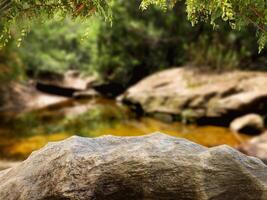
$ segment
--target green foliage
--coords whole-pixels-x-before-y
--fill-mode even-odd
[[[141,1],[132,0],[126,1],[118,0],[109,5],[113,15],[113,27],[96,16],[92,17],[93,20],[82,21],[78,19],[74,20],[67,18],[64,20],[48,20],[42,23],[34,23],[31,30],[25,37],[21,44],[21,48],[16,48],[16,41],[10,42],[6,48],[2,49],[3,57],[0,62],[4,63],[4,68],[8,70],[13,77],[20,76],[26,71],[33,75],[37,75],[41,72],[46,71],[62,73],[69,69],[74,69],[79,70],[85,73],[94,73],[99,75],[102,79],[120,84],[126,87],[138,81],[145,76],[161,69],[185,64],[187,62],[193,63],[197,67],[203,66],[215,70],[221,70],[237,68],[247,68],[254,62],[257,69],[261,66],[266,69],[266,65],[264,61],[266,57],[266,50],[258,55],[258,49],[256,44],[257,40],[254,36],[256,32],[251,28],[234,31],[227,25],[221,22],[220,29],[212,30],[212,27],[204,23],[199,23],[193,28],[186,18],[185,10],[183,4],[176,4],[174,8],[168,12],[162,12],[162,10],[156,7],[152,7],[144,12],[140,12],[139,7]],[[4,74],[3,77],[9,77]]]
[[[193,28],[188,22],[181,6],[177,6],[175,9],[168,13],[164,13],[159,9],[155,7],[144,12],[140,12],[139,7],[141,1],[132,0],[126,1],[117,0],[111,7],[113,15],[113,25],[112,27],[105,23],[101,22],[98,39],[98,52],[96,61],[96,65],[99,73],[106,79],[117,82],[124,85],[126,87],[136,82],[145,76],[163,68],[180,65],[185,62],[185,44],[192,40],[195,36],[194,31],[195,33],[199,27]]]
[[[168,12],[163,12],[157,7],[152,7],[140,13],[138,7],[140,1],[130,1],[118,1],[112,6],[113,18],[113,26],[111,27],[104,23],[101,23],[98,39],[97,69],[103,77],[113,81],[116,81],[126,86],[131,85],[145,76],[154,72],[160,69],[182,65],[188,62],[192,63],[197,67],[201,66],[206,69],[219,71],[240,68],[246,69],[252,66],[252,62],[257,63],[255,68],[263,67],[266,71],[266,63],[259,61],[267,57],[266,51],[258,54],[257,40],[255,36],[255,31],[252,26],[241,30],[233,30],[227,24],[220,22],[220,29],[212,30],[212,27],[205,23],[200,22],[193,27],[187,20],[185,10],[182,4],[177,4]]]
[[[220,24],[221,29],[215,30],[211,30],[210,28],[206,28],[203,32],[200,33],[197,40],[193,42],[188,45],[186,50],[188,57],[188,61],[192,63],[199,68],[204,68],[210,70],[220,71],[237,69],[252,70],[266,70],[266,60],[267,52],[265,48],[261,53],[258,52],[257,39],[255,35],[256,30],[252,27],[246,28],[239,31],[235,30],[231,30],[231,28],[225,24]]]
[[[189,19],[193,25],[203,21],[208,22],[215,27],[219,25],[221,20],[228,22],[233,29],[239,30],[244,27],[253,24],[257,29],[257,35],[259,39],[259,47],[260,51],[262,50],[267,41],[267,1],[265,0],[211,0],[207,1],[199,0],[185,0],[187,14]],[[173,7],[179,0],[143,0],[141,7],[146,10],[148,6],[152,4],[156,5],[165,10],[169,7]]]
[[[95,14],[102,16],[107,20],[111,20],[111,16],[109,10],[109,5],[108,5],[110,1],[106,0],[70,0],[72,1],[64,0],[47,0],[43,1],[35,0],[20,1],[14,0],[0,0],[0,23],[2,26],[0,30],[1,33],[0,38],[0,48],[6,45],[10,38],[12,34],[12,30],[14,27],[19,30],[20,34],[18,41],[17,41],[19,46],[23,38],[30,29],[32,20],[33,21],[39,20],[46,21],[49,19],[63,19],[68,16],[72,16],[74,18],[79,18],[86,19],[91,16]]]
[[[73,21],[68,18],[63,21],[58,21],[50,20],[42,24],[35,23],[32,27],[32,29],[24,39],[20,48],[16,50],[20,59],[22,64],[26,67],[26,71],[30,71],[32,75],[37,75],[41,72],[46,71],[58,73],[63,73],[70,69],[80,70],[80,71],[89,73],[93,71],[91,63],[93,63],[94,56],[96,49],[96,41],[98,33],[99,20],[95,18],[95,20],[89,21],[82,23],[78,20]]]
[[[120,121],[127,119],[125,115],[126,110],[124,108],[115,106],[113,104],[101,105],[102,104],[94,106],[86,112],[78,115],[74,115],[68,114],[68,116],[63,115],[58,112],[52,112],[50,113],[45,110],[36,112],[28,113],[21,115],[7,124],[13,128],[13,132],[9,134],[11,134],[23,137],[28,136],[41,134],[45,134],[47,135],[55,133],[64,132],[72,134],[78,134],[84,136],[93,136],[93,133],[96,133],[97,130],[101,130],[101,128],[105,128],[111,127]]]
[[[250,30],[236,31],[232,31],[225,27],[219,31],[213,31],[209,32],[208,30],[199,35],[198,40],[189,44],[186,49],[188,57],[188,61],[190,62],[199,68],[202,68],[206,70],[221,71],[237,69],[247,69],[252,68],[255,63],[257,63],[256,69],[262,69],[266,70],[266,63],[261,61],[266,55],[266,51],[258,55],[258,50],[255,44],[257,40],[254,36],[254,32]]]
[[[207,37],[207,35],[203,35],[205,36],[200,37],[199,41],[190,45],[188,49],[189,59],[193,64],[195,66],[196,66],[201,69],[201,68],[218,71],[222,71],[236,69],[239,67],[240,63],[241,51],[240,53],[234,49],[228,48],[228,47],[232,45],[224,45],[216,38],[210,41]]]
[[[85,0],[74,0],[70,1],[62,0],[48,0],[44,1],[34,0],[21,1],[13,0],[0,0],[0,22],[3,26],[0,31],[2,34],[0,37],[0,43],[2,46],[6,45],[11,36],[12,28],[12,24],[19,28],[21,37],[18,40],[18,46],[22,39],[28,31],[31,23],[29,22],[39,19],[45,20],[57,17],[62,19],[68,16],[77,17],[85,19],[96,13],[102,16],[106,19],[111,19],[110,11],[109,9],[115,1],[111,0],[93,0],[89,1]],[[182,1],[186,6],[186,11],[189,19],[193,25],[203,21],[208,22],[214,26],[212,27],[217,27],[221,20],[228,22],[233,29],[239,30],[243,27],[253,24],[257,29],[258,42],[260,51],[262,50],[267,41],[267,4],[266,0],[212,0],[208,1],[198,0],[187,0]],[[140,8],[145,9],[152,4],[157,6],[166,11],[169,8],[173,8],[179,0],[143,0]]]
[[[0,49],[0,81],[1,85],[0,88],[2,88],[6,86],[5,84],[15,79],[20,80],[24,79],[25,77],[25,70],[24,66],[21,65],[21,61],[18,57],[16,52],[14,52],[12,47],[12,43],[9,43],[4,49]]]

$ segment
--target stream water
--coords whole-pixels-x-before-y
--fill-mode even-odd
[[[178,122],[167,123],[148,117],[141,117],[137,118],[128,108],[117,104],[115,101],[101,98],[87,100],[69,100],[65,102],[51,106],[47,108],[20,115],[11,120],[2,120],[0,127],[0,159],[13,159],[17,160],[24,159],[33,151],[42,147],[51,141],[58,141],[73,135],[79,135],[85,137],[94,137],[104,135],[129,136],[145,135],[157,131],[163,132],[170,135],[178,137],[186,138],[200,144],[210,147],[223,144],[227,144],[234,147],[238,145],[241,141],[229,129],[221,127],[207,126],[185,125]],[[243,141],[249,138],[244,135],[238,135]]]

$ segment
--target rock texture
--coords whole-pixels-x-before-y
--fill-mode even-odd
[[[232,200],[236,199],[245,200],[267,200],[267,167],[258,159],[246,156],[227,146],[222,146],[209,149],[183,139],[179,139],[158,133],[141,137],[114,137],[110,136],[91,139],[72,137],[62,142],[48,144],[46,147],[34,153],[25,161],[16,167],[0,172],[0,198],[7,200],[53,200],[57,199],[76,200],[173,200]]]
[[[12,161],[0,160],[0,172],[2,170],[16,166],[21,162],[17,161]]]
[[[241,145],[239,149],[243,152],[247,154],[247,155],[254,156],[259,158],[264,161],[263,162],[267,163],[267,133],[265,133],[260,136],[256,137],[252,139],[248,142]]]
[[[53,105],[59,104],[67,101],[68,99],[67,98],[53,95],[46,94],[38,91],[32,83],[22,84],[13,82],[8,85],[9,86],[4,87],[0,87],[0,91],[3,95],[2,96],[2,101],[0,104],[0,108],[1,112],[0,115],[1,119],[5,120],[5,119],[14,117],[16,115],[23,112],[28,112],[33,110],[42,109],[47,107]]]
[[[78,91],[83,91],[89,89],[87,88],[91,88],[90,86],[97,80],[96,77],[92,76],[84,76],[78,71],[74,70],[70,70],[68,71],[62,75],[54,73],[48,72],[47,73],[39,76],[37,81],[42,83],[45,84],[58,87],[61,88],[67,88],[72,89]]]
[[[239,71],[220,73],[203,73],[189,67],[185,67],[181,68],[176,68],[167,70],[151,75],[130,88],[121,96],[118,99],[130,105],[135,105],[142,108],[145,113],[168,113],[174,115],[179,115],[186,119],[189,118],[197,119],[204,118],[219,118],[223,117],[230,123],[231,120],[238,116],[253,112],[265,112],[267,109],[267,91],[261,88],[267,84],[267,73],[263,72],[251,72]]]
[[[75,71],[69,71],[62,75],[56,74],[48,72],[37,80],[31,80],[27,82],[23,83],[13,82],[3,87],[0,86],[1,97],[0,104],[0,116],[3,120],[11,118],[19,114],[35,110],[43,109],[47,108],[51,106],[55,106],[66,103],[72,98],[83,99],[91,99],[94,97],[99,97],[99,94],[92,88],[92,84],[96,81],[96,78],[92,76],[85,77]]]
[[[230,129],[234,132],[236,132],[248,134],[259,134],[263,133],[264,129],[264,122],[263,118],[259,115],[255,114],[250,114],[243,116],[236,119],[232,121],[230,125]]]
[[[69,97],[80,97],[92,97],[98,95],[96,91],[92,88],[94,83],[97,82],[97,78],[93,76],[84,76],[77,71],[73,70],[69,70],[71,71],[67,71],[64,75],[53,74],[49,73],[47,75],[36,80],[36,88],[40,91],[50,94],[55,95]]]

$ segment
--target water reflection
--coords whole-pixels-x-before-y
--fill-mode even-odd
[[[156,131],[160,131],[178,137],[186,138],[195,142],[209,147],[224,144],[235,146],[240,142],[233,133],[223,127],[186,125],[177,122],[171,123],[165,123],[148,117],[136,118],[134,114],[125,107],[116,104],[114,101],[105,99],[93,99],[91,100],[67,101],[63,103],[41,110],[22,115],[8,122],[2,123],[0,129],[0,158],[8,158],[23,159],[27,157],[31,152],[40,148],[51,141],[58,141],[73,135],[78,135],[86,137],[94,137],[104,135],[129,136],[145,135]],[[246,140],[247,136],[241,135],[242,139]]]

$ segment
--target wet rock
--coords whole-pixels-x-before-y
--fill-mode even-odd
[[[161,121],[169,123],[173,121],[173,116],[165,113],[153,113],[152,117]]]
[[[78,93],[87,92],[89,89],[93,91],[92,86],[96,81],[97,80],[95,76],[85,76],[81,75],[78,71],[72,70],[65,72],[65,74],[60,78],[55,78],[51,75],[46,78],[44,77],[37,79],[36,83],[36,87],[39,91],[50,94],[55,95],[67,97],[73,97]],[[86,97],[89,97],[89,93],[87,93]]]
[[[0,87],[1,96],[0,101],[0,110],[1,118],[12,118],[18,114],[30,111],[39,109],[43,109],[50,106],[59,104],[63,103],[67,101],[71,98],[89,98],[99,96],[97,92],[91,88],[93,83],[97,79],[92,76],[86,77],[75,71],[69,71],[63,75],[47,72],[40,75],[38,80],[31,80],[27,82],[23,83],[13,82],[9,84],[4,87]]]
[[[248,134],[259,134],[263,132],[264,130],[264,122],[263,118],[259,115],[255,114],[250,114],[243,116],[236,119],[232,121],[230,125],[230,129],[234,132],[236,132]]]
[[[54,75],[50,73],[48,74],[49,75],[37,77],[40,78],[36,81],[40,84],[49,86],[53,87],[52,86],[59,88],[68,89],[76,91],[82,91],[87,89],[90,88],[91,84],[95,82],[96,81],[96,77],[94,76],[84,76],[78,71],[72,70],[70,70],[68,71],[62,75]]]
[[[79,71],[71,70],[73,71],[68,71],[64,76],[64,83],[65,87],[68,87],[73,88],[79,90],[85,90],[89,88],[91,88],[91,86],[95,81],[96,83],[97,78],[96,77],[91,75],[92,76],[86,76],[82,75]]]
[[[38,109],[42,109],[49,106],[61,103],[67,101],[67,98],[53,95],[46,94],[36,90],[35,85],[31,83],[32,82],[22,84],[13,82],[4,88],[0,88],[0,90],[2,93],[2,100],[0,110],[1,108],[1,116],[3,119],[11,117],[11,118],[20,113],[27,112]]]
[[[100,97],[100,94],[96,91],[93,89],[87,89],[89,90],[82,91],[74,92],[73,97],[77,99],[86,99],[94,97]]]
[[[159,133],[141,137],[116,137],[110,136],[91,139],[78,137],[72,137],[61,142],[51,143],[42,149],[34,153],[25,161],[16,167],[0,172],[0,197],[5,200],[26,199],[43,200],[47,199],[104,200],[130,200],[153,199],[206,200],[210,199],[219,200],[241,199],[246,200],[267,200],[267,166],[257,159],[252,157],[248,157],[227,146],[222,146],[209,149],[185,140],[164,135]]]
[[[243,144],[239,147],[239,150],[243,152],[248,155],[253,156],[260,158],[263,162],[267,163],[267,133],[265,133],[260,136],[256,137],[252,139],[248,142]]]
[[[198,119],[215,119],[219,122],[224,122],[227,126],[234,119],[239,116],[254,112],[259,113],[264,113],[267,109],[267,90],[262,90],[262,86],[267,84],[267,72],[255,72],[237,71],[221,73],[205,73],[189,67],[183,67],[181,68],[175,68],[159,72],[144,79],[129,89],[121,96],[118,99],[129,104],[140,105],[145,113],[167,113],[187,118]]]

